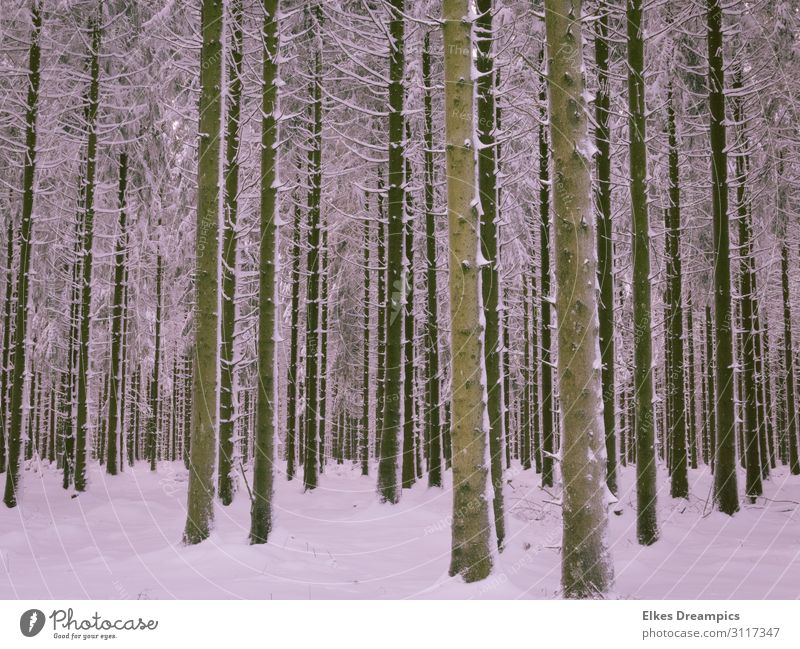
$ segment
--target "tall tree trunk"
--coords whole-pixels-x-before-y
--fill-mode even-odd
[[[716,411],[717,430],[716,439],[715,501],[721,512],[731,515],[739,510],[737,487],[734,393],[731,283],[730,270],[730,249],[725,112],[722,19],[720,0],[707,0],[708,54],[709,72],[708,76],[709,96],[711,165],[713,220],[716,343],[715,354],[717,392]]]
[[[452,369],[451,419],[453,487],[452,545],[450,575],[461,575],[468,583],[488,578],[493,564],[489,506],[487,490],[488,470],[486,463],[487,442],[485,388],[483,384],[483,330],[481,314],[480,269],[478,265],[479,241],[479,220],[475,188],[476,154],[475,147],[472,54],[473,49],[472,24],[469,0],[443,0],[443,27],[447,193],[450,261],[450,290]]]
[[[130,433],[127,415],[130,400],[128,395],[130,355],[128,336],[130,325],[129,294],[128,244],[127,236],[122,258],[123,274],[122,283],[123,287],[121,317],[122,323],[120,356],[119,411],[119,435],[118,444],[119,470],[124,471],[127,449],[127,439]]]
[[[96,121],[99,98],[99,52],[101,40],[101,15],[93,15],[89,22],[91,44],[89,65],[90,81],[85,115],[87,132],[86,160],[81,248],[82,269],[80,285],[78,339],[76,436],[75,449],[74,482],[76,491],[84,491],[86,487],[86,449],[90,426],[89,407],[89,397],[90,353],[93,250],[95,206],[94,205],[97,145]]]
[[[477,119],[480,147],[478,151],[478,185],[481,208],[480,235],[481,252],[484,264],[481,268],[481,285],[485,325],[484,338],[484,365],[486,374],[491,478],[493,494],[493,511],[498,548],[502,550],[505,537],[505,526],[503,501],[502,434],[502,404],[501,347],[499,310],[500,284],[497,232],[497,154],[495,136],[495,121],[496,115],[494,65],[492,49],[493,33],[493,0],[477,0],[476,6],[478,14],[475,25],[477,52]]]
[[[110,373],[110,387],[108,405],[107,444],[106,471],[111,475],[116,475],[118,471],[118,433],[122,430],[121,419],[123,412],[120,408],[122,375],[121,371],[123,320],[123,303],[125,267],[125,251],[127,247],[126,196],[128,161],[127,152],[121,152],[119,162],[119,180],[118,201],[119,211],[118,230],[114,258],[114,288],[112,314]]]
[[[242,0],[233,0],[230,7],[228,85],[225,133],[225,156],[223,210],[223,235],[221,277],[222,300],[221,321],[219,416],[218,473],[218,497],[225,507],[233,501],[234,493],[233,477],[235,400],[234,395],[236,303],[237,223],[238,218],[240,119],[242,90],[242,35]]]
[[[415,370],[414,349],[415,328],[414,323],[414,214],[411,192],[405,192],[404,247],[404,255],[403,286],[404,290],[403,307],[403,347],[404,365],[403,380],[404,414],[402,426],[403,441],[401,474],[402,488],[406,489],[411,487],[415,481],[414,431],[416,419],[413,415],[414,401],[414,374]],[[405,159],[405,184],[410,186],[412,177],[410,159]],[[406,137],[410,142],[410,126],[406,122]]]
[[[376,427],[374,443],[374,456],[379,458],[384,424],[385,408],[386,349],[386,307],[387,303],[386,266],[386,227],[384,215],[383,176],[380,168],[377,170],[377,194],[378,216],[377,246],[378,268],[377,293],[377,331],[376,360],[377,364],[376,381],[376,402],[375,413]]]
[[[300,265],[301,261],[301,244],[302,234],[300,205],[295,205],[292,241],[291,309],[290,344],[290,354],[287,372],[287,419],[286,442],[286,472],[287,480],[293,480],[297,462],[297,426],[299,406],[298,391],[299,340]]]
[[[644,62],[644,48],[642,22],[642,0],[627,0],[627,40],[630,159],[630,188],[633,242],[633,316],[634,338],[634,386],[637,457],[637,534],[640,545],[652,545],[659,537],[656,509],[656,473],[652,365],[652,331],[650,259],[650,234],[646,189],[647,167]]]
[[[597,179],[596,193],[598,258],[600,295],[599,308],[600,338],[602,369],[605,434],[606,438],[607,472],[606,480],[609,490],[617,495],[617,456],[615,400],[616,396],[615,375],[614,308],[614,290],[613,227],[611,207],[611,169],[609,121],[610,105],[608,70],[609,66],[608,37],[609,9],[605,0],[600,0],[597,10],[598,14],[595,24],[594,40],[598,87],[595,99],[595,144],[598,152],[596,157]]]
[[[696,354],[695,341],[694,310],[691,291],[687,295],[687,336],[688,344],[687,359],[688,363],[687,374],[687,387],[686,391],[688,402],[688,430],[687,435],[690,459],[690,466],[693,470],[698,468],[697,427],[697,416],[696,397],[697,393],[696,372]]]
[[[558,330],[558,370],[560,399],[563,406],[561,421],[563,442],[561,466],[564,484],[563,501],[562,583],[564,596],[568,598],[596,598],[604,596],[613,582],[613,568],[607,542],[605,436],[603,430],[602,377],[598,362],[600,347],[596,286],[597,268],[595,229],[592,219],[591,163],[589,158],[592,145],[588,130],[587,108],[584,94],[582,36],[580,29],[581,5],[577,0],[545,0],[545,17],[548,64],[550,123],[554,176],[555,235]]]
[[[193,407],[193,392],[194,374],[193,357],[194,355],[190,349],[185,360],[184,393],[184,418],[183,427],[184,431],[182,443],[183,443],[183,458],[184,464],[188,470],[191,465],[191,442]],[[135,443],[136,429],[133,425],[129,435],[130,452],[129,459],[129,463],[132,467],[135,459]],[[132,382],[137,391],[139,386],[138,373],[135,373]],[[132,406],[134,416],[137,411],[135,400]],[[135,396],[136,392],[132,392],[132,396]]]
[[[540,372],[539,345],[539,338],[540,326],[539,322],[537,304],[541,305],[541,300],[537,293],[535,268],[532,263],[530,280],[531,290],[530,306],[531,314],[530,341],[530,353],[531,361],[530,380],[528,386],[531,427],[532,453],[536,472],[541,474],[543,457],[542,451],[540,417],[541,409],[541,401],[539,393],[539,376]]]
[[[6,432],[10,409],[10,401],[8,397],[8,381],[11,370],[10,365],[12,341],[12,321],[13,299],[13,279],[14,235],[13,218],[9,212],[7,231],[6,265],[5,274],[5,288],[3,302],[3,329],[2,348],[0,352],[0,409],[0,474],[6,470]]]
[[[191,447],[186,528],[183,537],[185,544],[197,544],[208,538],[214,519],[214,471],[218,421],[217,414],[218,326],[219,274],[219,215],[221,109],[223,4],[221,0],[201,0],[201,31],[199,125],[196,255],[197,260],[196,279],[195,369],[193,380]]]
[[[328,399],[327,389],[328,363],[329,301],[329,249],[328,244],[329,230],[326,222],[322,227],[321,250],[320,297],[320,326],[319,343],[320,351],[319,368],[320,366],[317,410],[319,422],[319,447],[319,459],[318,463],[319,471],[323,472],[326,459],[326,450],[325,446],[327,429],[327,419],[326,414]]]
[[[782,247],[782,290],[784,321],[784,342],[783,340],[786,402],[787,417],[785,434],[788,441],[788,453],[790,470],[793,475],[800,475],[800,462],[798,458],[798,448],[797,435],[798,431],[795,380],[795,368],[793,348],[793,330],[790,287],[789,282],[789,253],[788,244],[784,236]]]
[[[315,490],[318,480],[318,450],[320,421],[318,411],[320,320],[320,270],[322,143],[322,10],[318,2],[314,7],[314,15],[316,38],[312,75],[312,88],[311,147],[309,153],[309,172],[310,188],[308,200],[308,224],[306,331],[305,411],[304,420],[304,486],[306,490]]]
[[[705,349],[706,361],[706,380],[707,390],[706,417],[708,429],[707,449],[708,461],[713,473],[716,464],[715,459],[716,453],[717,420],[716,415],[716,380],[713,331],[714,327],[711,305],[707,305],[706,310],[705,324],[706,336],[706,345]]]
[[[539,96],[541,118],[538,131],[539,155],[539,203],[540,225],[540,269],[541,275],[539,288],[541,309],[541,422],[542,454],[542,487],[551,488],[554,484],[553,458],[555,450],[554,427],[554,388],[552,354],[552,320],[551,313],[553,301],[551,286],[551,253],[550,180],[550,151],[546,128],[547,112],[547,83],[542,78]],[[541,54],[543,66],[544,49]]]
[[[532,371],[533,367],[531,349],[531,314],[534,304],[534,291],[532,287],[532,279],[524,277],[522,294],[523,306],[523,321],[522,325],[523,349],[523,355],[521,373],[523,384],[522,388],[521,411],[519,433],[519,457],[523,471],[532,468],[532,415],[533,410],[531,400]]]
[[[363,226],[363,307],[364,311],[363,318],[362,390],[362,410],[359,428],[359,438],[358,457],[361,468],[361,474],[365,476],[369,475],[369,451],[370,425],[369,421],[370,407],[370,360],[371,292],[370,248],[371,244],[369,210],[369,202],[367,201],[365,207],[366,215]]]
[[[277,189],[275,185],[278,156],[278,51],[278,0],[262,0],[264,15],[262,29],[262,70],[260,220],[261,233],[260,242],[259,294],[258,373],[259,379],[256,394],[256,425],[254,451],[253,498],[251,512],[250,542],[254,544],[267,542],[271,527],[271,499],[272,501],[275,424],[278,409],[274,377],[277,364],[275,353],[276,325],[276,293],[277,221],[276,216]]]
[[[405,49],[404,0],[391,0],[389,30],[390,67],[389,72],[389,140],[387,278],[388,298],[385,310],[385,320],[387,328],[384,410],[383,425],[378,472],[378,489],[381,501],[395,503],[399,500],[397,459],[399,454],[399,440],[402,423],[401,411],[403,388],[401,377],[404,291],[403,278],[403,214],[405,202],[404,175],[404,117],[403,113],[404,97]]]
[[[149,462],[151,472],[157,469],[159,433],[161,429],[160,422],[162,409],[161,404],[160,386],[162,334],[163,290],[163,258],[161,250],[161,215],[159,214],[156,230],[156,259],[155,280],[156,302],[154,340],[154,361],[149,393],[150,409],[148,422],[147,445],[147,458]]]
[[[22,209],[19,229],[20,233],[17,280],[17,299],[14,321],[13,367],[11,377],[10,409],[7,460],[7,470],[4,497],[4,503],[8,508],[16,507],[19,478],[21,433],[24,407],[23,402],[26,364],[30,258],[33,232],[33,208],[36,164],[37,120],[39,100],[40,65],[40,39],[42,24],[41,9],[38,0],[33,3],[31,13],[32,27],[27,80],[25,160],[24,158]]]
[[[671,411],[669,418],[669,434],[671,469],[671,497],[676,498],[687,498],[689,493],[688,480],[686,442],[687,437],[685,391],[686,387],[684,351],[682,266],[681,249],[681,217],[679,155],[672,85],[669,80],[667,90],[667,113],[669,184],[669,206],[665,212],[666,218],[667,294],[668,292],[666,325],[669,344],[668,385],[668,406]]]
[[[424,108],[425,142],[424,158],[426,258],[426,304],[425,337],[426,361],[426,417],[428,451],[427,455],[428,467],[428,487],[442,487],[442,456],[440,400],[438,307],[436,216],[434,212],[434,197],[435,167],[433,157],[433,125],[430,33],[426,33],[423,41],[422,66],[424,93],[423,104]]]
[[[746,131],[747,126],[741,99],[737,95],[733,101],[734,122],[741,130],[740,150],[735,158],[737,212],[740,262],[740,302],[742,326],[741,336],[743,363],[741,376],[743,417],[742,422],[744,441],[744,458],[746,469],[746,496],[753,504],[762,493],[762,469],[759,442],[757,379],[757,357],[756,340],[758,328],[757,322],[756,283],[755,261],[753,257],[752,227],[747,196],[748,146]],[[734,89],[742,90],[742,70],[738,66],[734,78]]]

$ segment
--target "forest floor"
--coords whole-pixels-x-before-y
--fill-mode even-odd
[[[451,493],[419,484],[404,493],[399,505],[379,504],[372,477],[362,477],[350,465],[328,465],[316,492],[303,494],[301,482],[276,479],[275,526],[268,546],[248,546],[249,514],[248,492],[243,483],[231,507],[216,506],[216,528],[207,542],[193,548],[180,545],[185,518],[187,472],[181,463],[162,463],[154,474],[144,464],[111,478],[97,465],[91,466],[89,491],[76,497],[60,488],[60,473],[46,464],[26,468],[21,506],[12,510],[0,506],[0,598],[42,599],[193,598],[447,598],[558,598],[560,575],[560,512],[553,495],[541,491],[537,474],[514,467],[507,472],[505,496],[508,515],[508,540],[490,579],[470,586],[448,576]],[[609,538],[616,568],[615,598],[636,599],[795,599],[800,597],[800,479],[779,468],[765,484],[765,497],[732,518],[712,511],[709,500],[712,477],[705,470],[691,471],[691,497],[687,500],[670,499],[666,475],[660,475],[659,513],[661,540],[647,549],[636,544],[634,469],[622,469],[620,500],[611,516]]]

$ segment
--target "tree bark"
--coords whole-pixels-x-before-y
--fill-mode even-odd
[[[275,425],[277,414],[277,402],[275,378],[277,364],[275,352],[276,320],[277,194],[275,183],[278,158],[278,71],[278,0],[261,0],[264,14],[262,28],[262,78],[260,191],[259,308],[259,325],[257,346],[259,387],[256,391],[256,411],[250,539],[251,544],[266,543],[272,526],[272,504]]]
[[[221,109],[222,53],[222,21],[223,4],[221,0],[201,0],[201,30],[199,128],[196,253],[196,284],[195,363],[193,379],[191,447],[186,528],[183,539],[185,544],[198,544],[209,536],[214,520],[214,472],[217,428],[218,310],[219,287],[218,274]]]
[[[719,0],[707,0],[708,54],[709,72],[708,76],[709,98],[711,166],[713,219],[715,312],[716,336],[715,356],[717,392],[716,409],[715,500],[719,511],[731,515],[739,510],[737,486],[734,394],[731,280],[730,273],[730,246],[725,115],[722,10]]]
[[[485,463],[487,447],[486,412],[486,396],[483,373],[483,327],[481,321],[480,269],[478,265],[479,225],[475,179],[476,164],[472,59],[473,42],[469,0],[443,0],[443,26],[447,192],[450,261],[451,361],[451,422],[453,489],[452,546],[450,576],[460,575],[469,583],[489,577],[493,564],[489,506],[487,490],[488,468]]]
[[[27,82],[25,154],[23,170],[23,191],[21,216],[19,229],[20,235],[17,280],[17,298],[14,321],[13,367],[11,376],[10,407],[6,480],[4,494],[4,504],[11,509],[17,505],[20,464],[20,452],[26,361],[30,262],[33,233],[33,211],[36,167],[37,119],[39,102],[40,64],[40,38],[42,26],[41,8],[38,0],[33,3],[31,13],[32,27]]]
[[[607,542],[605,435],[604,436],[598,309],[596,290],[597,270],[595,227],[592,216],[591,161],[592,144],[588,130],[588,119],[584,88],[580,2],[573,0],[545,0],[545,19],[547,44],[550,128],[552,146],[554,186],[556,274],[556,309],[558,316],[558,362],[559,394],[563,410],[561,421],[563,441],[561,463],[564,487],[563,498],[562,585],[565,598],[596,598],[605,596],[613,581],[613,568]]]

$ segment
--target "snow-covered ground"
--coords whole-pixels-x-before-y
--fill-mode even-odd
[[[0,598],[152,598],[557,598],[560,575],[560,512],[551,495],[540,491],[535,473],[509,470],[505,495],[509,518],[507,545],[490,580],[470,585],[448,577],[451,496],[448,490],[429,490],[423,483],[404,493],[400,505],[379,504],[372,477],[365,478],[346,466],[328,465],[316,492],[303,494],[301,482],[277,479],[275,527],[267,547],[248,544],[249,515],[247,491],[243,484],[232,507],[216,506],[216,529],[208,541],[196,547],[183,547],[180,541],[185,519],[187,473],[181,464],[162,464],[154,475],[143,464],[116,477],[107,477],[99,466],[90,468],[90,490],[76,498],[60,488],[60,474],[46,465],[25,470],[22,505],[13,511],[0,506]],[[663,490],[659,498],[661,541],[647,549],[636,544],[633,469],[621,472],[622,496],[611,519],[610,537],[616,568],[615,597],[651,599],[751,599],[800,597],[800,480],[781,469],[765,484],[766,498],[732,518],[713,512],[708,501],[712,479],[703,471],[691,471],[692,495],[688,501],[672,501]],[[661,489],[668,490],[666,476],[660,476]]]

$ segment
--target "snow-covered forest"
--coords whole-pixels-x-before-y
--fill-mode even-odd
[[[0,597],[497,598],[759,598],[800,596],[800,460],[798,456],[800,265],[799,1],[790,0],[0,0],[0,457],[5,505],[0,512]]]

